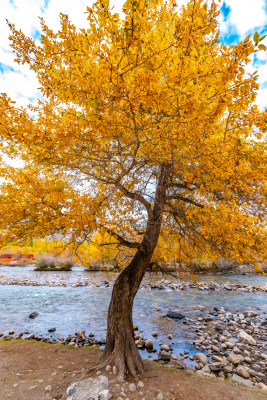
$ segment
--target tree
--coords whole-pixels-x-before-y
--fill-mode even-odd
[[[19,64],[27,63],[36,74],[43,97],[26,109],[16,107],[6,94],[2,94],[0,113],[2,152],[11,157],[21,157],[26,165],[20,170],[3,164],[2,171],[5,180],[1,189],[1,220],[2,241],[25,240],[60,231],[71,243],[79,244],[90,239],[93,232],[100,228],[113,237],[115,243],[134,252],[132,259],[119,275],[114,285],[108,313],[106,344],[103,363],[116,363],[122,378],[127,370],[135,376],[143,371],[144,366],[134,342],[132,314],[133,301],[143,277],[151,263],[160,235],[174,237],[178,249],[177,259],[189,260],[198,255],[228,257],[238,260],[264,257],[266,232],[264,221],[266,214],[266,164],[264,160],[266,148],[266,111],[260,112],[254,102],[258,88],[257,75],[246,73],[245,66],[257,49],[249,37],[236,45],[219,44],[217,22],[219,10],[213,1],[209,7],[203,0],[191,0],[179,10],[174,0],[126,0],[122,19],[110,9],[108,0],[97,0],[92,8],[88,7],[88,29],[76,30],[66,15],[60,14],[61,30],[54,32],[41,20],[42,32],[40,45],[11,25],[11,44]]]

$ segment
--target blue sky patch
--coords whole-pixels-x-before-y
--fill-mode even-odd
[[[226,3],[224,2],[221,8],[221,11],[224,18],[224,21],[226,21],[231,11],[231,7],[226,5]]]
[[[36,40],[40,40],[41,36],[41,32],[40,31],[36,29],[32,34],[33,39]]]
[[[14,0],[9,0],[9,3],[15,8],[17,8],[14,2]]]
[[[15,69],[11,67],[10,66],[5,64],[1,62],[0,63],[0,73],[3,73],[11,71],[15,71]]]
[[[240,35],[236,34],[238,33],[230,32],[229,30],[229,33],[222,33],[221,31],[220,38],[220,43],[225,43],[227,45],[237,44],[240,40]]]
[[[44,5],[45,6],[41,7],[41,11],[44,12],[45,10],[46,8],[47,10],[48,5],[50,0],[46,0],[44,1]]]

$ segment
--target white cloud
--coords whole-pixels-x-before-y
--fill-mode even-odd
[[[254,30],[258,27],[263,26],[267,23],[266,2],[265,0],[224,0],[226,5],[232,9],[226,21],[221,23],[221,31],[226,32],[234,28],[238,34],[242,37],[249,31]]]
[[[264,110],[266,107],[267,109],[267,88],[263,88],[259,90],[257,97],[256,102],[259,107],[259,109]]]

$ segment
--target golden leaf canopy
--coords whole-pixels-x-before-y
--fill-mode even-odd
[[[115,237],[121,245],[137,248],[146,229],[146,223],[152,211],[157,183],[162,165],[168,165],[168,192],[163,209],[162,236],[174,235],[179,255],[182,259],[189,259],[200,253],[206,253],[210,257],[225,256],[240,260],[264,257],[264,240],[266,236],[266,111],[260,111],[254,103],[259,86],[256,74],[248,74],[246,67],[254,53],[259,51],[249,37],[236,45],[227,46],[219,41],[218,19],[219,9],[214,1],[209,5],[203,0],[191,0],[180,9],[175,1],[129,0],[124,3],[122,16],[113,12],[107,0],[98,0],[91,8],[87,6],[88,26],[78,31],[67,15],[60,14],[61,29],[55,33],[41,20],[42,35],[39,45],[10,24],[11,44],[19,64],[27,63],[37,76],[42,94],[37,104],[22,108],[17,107],[5,93],[0,96],[0,131],[3,155],[24,159],[25,168],[15,169],[3,164],[1,169],[4,180],[1,190],[1,205],[0,224],[3,241],[41,236],[57,230],[77,241],[83,240],[100,227]]]

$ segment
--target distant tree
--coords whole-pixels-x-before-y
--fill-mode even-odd
[[[146,271],[150,266],[160,235],[175,235],[180,258],[189,260],[202,254],[241,260],[264,256],[266,204],[266,112],[260,112],[254,102],[258,88],[257,75],[246,73],[245,67],[258,49],[249,37],[236,45],[228,46],[220,42],[217,21],[219,10],[214,2],[191,0],[178,11],[175,0],[127,0],[124,5],[122,18],[111,10],[108,0],[98,0],[92,8],[88,7],[88,29],[77,30],[66,15],[60,14],[61,29],[55,33],[41,20],[42,32],[40,45],[11,25],[11,44],[19,64],[28,64],[36,74],[43,97],[26,109],[18,107],[3,93],[0,105],[0,130],[2,141],[2,152],[11,157],[19,157],[25,161],[25,168],[17,169],[2,165],[2,174],[5,178],[1,191],[1,217],[2,241],[28,239],[59,232],[73,243],[81,243],[90,239],[92,232],[100,228],[110,234],[118,245],[135,251],[133,258],[120,274],[114,285],[108,315],[106,344],[103,363],[116,363],[122,378],[127,370],[135,376],[143,371],[144,365],[134,342],[132,314],[133,301]]]

